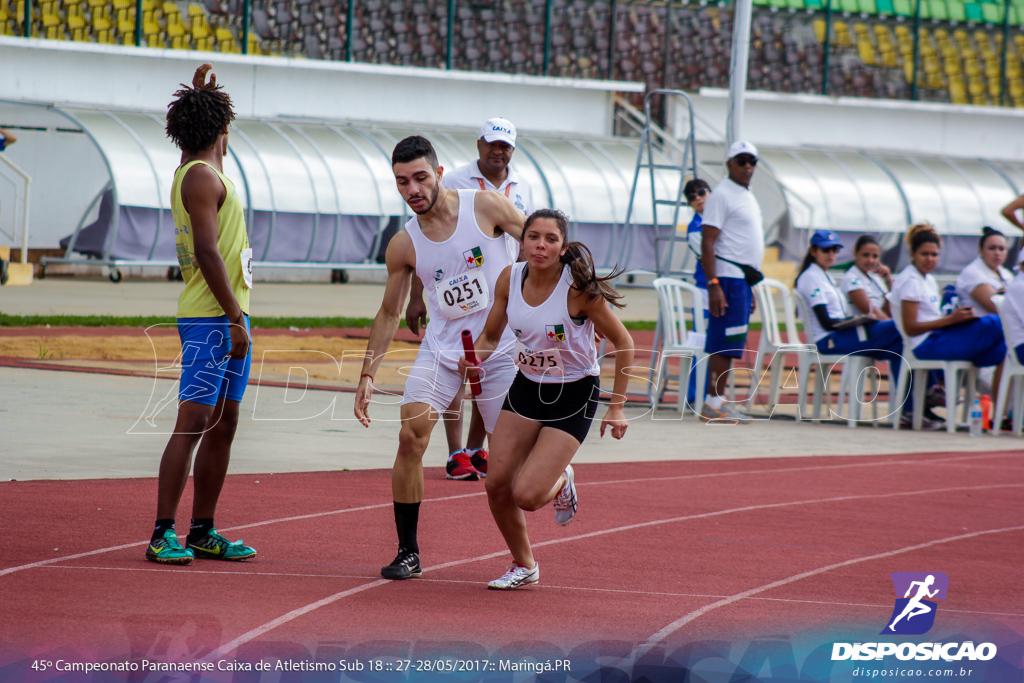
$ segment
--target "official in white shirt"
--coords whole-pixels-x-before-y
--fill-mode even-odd
[[[514,124],[503,118],[497,117],[488,120],[482,125],[477,143],[479,158],[446,174],[443,168],[439,169],[442,185],[449,190],[465,189],[483,191],[487,190],[496,191],[507,197],[523,215],[529,216],[534,210],[531,186],[516,171],[510,162],[515,150],[517,132]],[[458,394],[446,414],[444,421],[450,456],[446,469],[448,478],[464,480],[474,480],[487,475],[487,451],[483,449],[486,433],[483,420],[474,401],[472,408],[470,426],[465,449],[462,445],[463,424],[462,407],[463,394]],[[418,335],[420,327],[427,324],[427,308],[423,296],[423,284],[414,274],[406,317],[410,331]],[[506,245],[513,261],[519,257],[520,245],[514,238],[506,238]],[[455,457],[464,452],[473,466],[467,466],[465,458]]]
[[[854,263],[840,280],[840,287],[857,314],[870,315],[880,320],[891,318],[891,309],[886,297],[892,286],[891,270],[881,262],[881,250],[877,241],[872,235],[861,235],[856,242],[854,249]]]
[[[715,187],[704,206],[702,229],[702,264],[707,279],[710,314],[705,349],[708,354],[708,393],[700,418],[704,421],[745,424],[751,422],[750,418],[725,401],[723,397],[732,360],[743,356],[753,301],[751,284],[764,279],[759,270],[764,256],[764,236],[762,212],[750,186],[758,159],[756,147],[749,142],[739,141],[730,145],[727,162],[728,176]]]
[[[956,280],[956,292],[962,304],[971,307],[976,317],[997,313],[996,305],[991,301],[994,295],[1003,293],[1014,276],[1004,265],[1007,253],[1007,241],[1003,234],[989,227],[985,227],[979,243],[979,256],[964,268]]]
[[[845,296],[827,272],[835,263],[838,254],[842,247],[836,233],[826,230],[817,230],[813,235],[796,281],[797,294],[807,302],[811,313],[811,319],[803,322],[809,327],[812,338],[821,353],[838,355],[855,354],[889,361],[892,375],[896,376],[903,347],[902,340],[894,322],[890,320],[865,320],[863,324],[844,329],[835,329],[838,324],[857,316],[851,316]]]

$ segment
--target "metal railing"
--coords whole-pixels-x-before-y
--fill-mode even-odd
[[[521,27],[508,22],[503,3],[484,4],[470,0],[205,0],[180,13],[182,22],[190,22],[199,7],[212,28],[229,28],[231,45],[206,37],[203,49],[220,49],[249,54],[255,45],[260,51],[326,59],[569,77],[642,80],[652,89],[695,89],[726,86],[727,69],[720,68],[731,44],[731,4],[642,0],[513,0]],[[921,0],[915,0],[913,15],[888,17],[860,14],[854,21],[890,26],[913,26],[913,49],[908,68],[860,63],[857,49],[837,37],[837,15],[848,21],[851,14],[835,6],[841,0],[827,0],[820,10],[757,6],[753,31],[782,29],[789,37],[781,55],[751,54],[751,65],[769,60],[773,69],[755,69],[748,80],[751,89],[842,95],[859,93],[847,67],[863,71],[877,84],[868,96],[890,89],[886,98],[950,100],[949,74],[940,75],[944,85],[936,89],[934,79],[923,79],[921,33],[926,21],[938,26]],[[1002,20],[959,24],[983,32],[997,44],[1001,39],[998,79],[990,68],[984,97],[999,105],[1009,104],[1010,79],[1020,80],[1009,61],[1021,59],[1011,48],[1011,20],[1021,10],[1009,0],[1001,0]],[[104,41],[142,46],[159,33],[152,33],[165,3],[135,0],[133,10],[121,5],[125,20],[108,16],[111,26]],[[53,27],[53,14],[46,21],[38,8],[60,4],[51,0],[23,0],[21,14],[10,23],[24,36],[46,36],[45,25]],[[811,24],[824,18],[824,36],[811,37]],[[777,33],[760,42],[774,44]],[[192,32],[186,25],[186,48]],[[942,26],[956,26],[956,22],[943,20]],[[895,60],[902,61],[897,45]]]

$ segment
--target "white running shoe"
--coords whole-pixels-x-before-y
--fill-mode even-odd
[[[488,583],[488,588],[498,590],[513,590],[539,581],[539,564],[537,564],[531,569],[521,566],[514,561],[507,567],[507,571],[500,577]]]
[[[555,522],[561,526],[566,526],[572,522],[575,516],[577,509],[577,499],[576,488],[574,482],[574,471],[571,465],[568,465],[565,470],[566,482],[554,499],[553,504],[555,511]]]

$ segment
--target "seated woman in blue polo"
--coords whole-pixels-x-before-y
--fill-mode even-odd
[[[876,319],[885,315],[852,317],[848,308],[846,297],[827,272],[835,263],[842,246],[836,234],[828,230],[818,230],[813,234],[796,282],[796,293],[803,297],[812,313],[810,320],[804,321],[820,353],[834,355],[863,355],[890,362],[892,376],[896,376],[903,345],[894,321]]]

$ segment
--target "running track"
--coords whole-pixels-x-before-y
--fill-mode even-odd
[[[556,527],[550,507],[529,516],[531,536],[541,568],[541,585],[511,593],[486,591],[484,583],[502,573],[508,555],[488,513],[482,482],[448,482],[441,470],[429,469],[419,532],[425,576],[406,582],[383,582],[376,571],[395,554],[389,470],[229,476],[217,520],[222,532],[256,546],[260,557],[248,563],[197,562],[186,568],[165,568],[143,560],[155,493],[155,479],[7,482],[0,484],[0,549],[0,665],[61,652],[96,661],[126,656],[189,660],[275,653],[279,656],[332,652],[359,645],[396,658],[438,643],[477,657],[512,647],[563,652],[594,641],[618,641],[618,648],[638,654],[701,640],[831,631],[878,634],[893,608],[892,571],[944,571],[950,578],[949,595],[940,607],[935,634],[1024,633],[1024,595],[1020,578],[1024,544],[1024,458],[1013,452],[591,465],[578,466],[580,512],[571,527]]]

